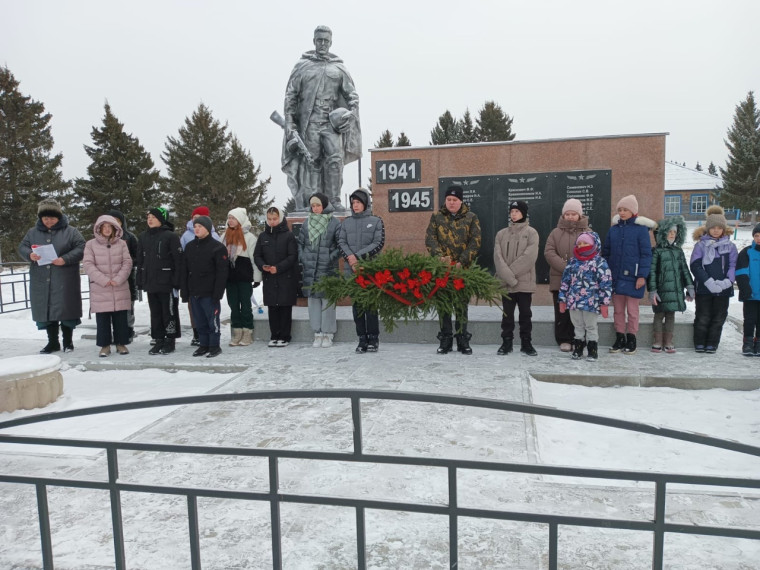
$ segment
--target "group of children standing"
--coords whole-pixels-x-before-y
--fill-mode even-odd
[[[636,353],[639,324],[639,302],[648,289],[654,315],[652,352],[676,353],[673,341],[675,312],[686,310],[686,300],[695,300],[694,346],[697,353],[714,354],[718,349],[723,325],[727,317],[729,300],[734,295],[734,280],[739,282],[740,300],[744,302],[744,339],[742,351],[745,356],[760,356],[760,223],[753,230],[754,243],[738,254],[721,206],[711,206],[707,211],[706,223],[694,231],[695,246],[688,265],[682,248],[686,235],[686,224],[681,216],[673,216],[656,223],[639,215],[637,198],[630,194],[618,202],[616,215],[602,247],[598,235],[589,230],[579,202],[571,199],[566,202],[560,222],[547,241],[545,253],[552,272],[550,282],[556,305],[555,332],[562,351],[568,351],[568,327],[564,316],[568,311],[574,331],[572,358],[582,358],[584,345],[588,348],[588,360],[598,359],[597,314],[607,317],[608,305],[613,305],[616,338],[609,352],[631,354]],[[555,279],[564,256],[567,260],[560,279]],[[651,248],[650,229],[655,231],[655,247]],[[567,254],[572,240],[572,256]]]

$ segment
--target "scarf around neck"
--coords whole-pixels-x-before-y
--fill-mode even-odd
[[[311,213],[309,216],[309,239],[312,244],[316,243],[325,233],[328,225],[333,214],[319,214]]]

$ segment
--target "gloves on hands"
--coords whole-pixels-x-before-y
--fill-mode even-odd
[[[693,301],[695,296],[695,288],[692,286],[688,287],[687,286],[687,290],[686,299],[688,301]]]
[[[710,292],[714,294],[718,294],[722,292],[723,287],[712,278],[710,278],[705,281],[705,286]]]
[[[733,284],[730,279],[727,278],[720,281],[716,282],[721,288],[723,290],[725,290],[733,287]]]
[[[660,296],[659,295],[656,290],[654,290],[650,292],[650,298],[655,306],[660,304],[661,300]]]

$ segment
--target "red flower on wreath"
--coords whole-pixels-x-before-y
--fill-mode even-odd
[[[358,285],[364,289],[366,289],[367,285],[371,284],[371,281],[368,281],[364,276],[360,275],[356,277],[355,281]]]
[[[458,278],[453,280],[453,283],[454,289],[458,291],[464,288],[465,286],[464,280],[460,278]]]
[[[436,287],[439,288],[445,288],[448,282],[448,276],[444,278],[437,278],[435,279]]]
[[[407,268],[403,268],[402,270],[398,272],[398,276],[402,281],[406,280],[410,277],[411,273],[409,269]]]
[[[376,272],[374,278],[375,283],[378,287],[382,287],[386,283],[390,282],[394,280],[390,270],[386,269],[387,270]]]
[[[394,289],[399,290],[403,293],[407,293],[408,289],[407,285],[403,283],[395,283],[393,286]]]
[[[427,284],[431,281],[432,277],[432,273],[428,271],[424,270],[421,270],[418,275],[420,279],[421,285],[424,285],[423,286]]]

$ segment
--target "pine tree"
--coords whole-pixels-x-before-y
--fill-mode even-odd
[[[145,222],[145,214],[150,207],[162,203],[157,195],[161,176],[150,155],[133,135],[124,131],[124,126],[113,113],[110,106],[107,102],[104,107],[105,112],[101,128],[93,127],[91,134],[93,146],[84,146],[85,152],[92,161],[87,170],[88,177],[75,179],[75,192],[79,198],[78,204],[73,208],[81,231],[88,233],[98,216],[112,209],[118,209],[125,215],[126,225],[134,231],[142,229]]]
[[[695,170],[700,171],[700,173],[703,169],[699,161],[698,160],[695,166]]]
[[[460,122],[461,140],[460,142],[465,143],[469,143],[478,142],[475,133],[475,128],[468,108]]]
[[[453,144],[461,142],[461,131],[459,122],[455,120],[450,111],[446,110],[439,118],[437,124],[431,132],[431,145]]]
[[[713,162],[711,161],[708,167],[708,173],[714,176],[717,176],[717,169]]]
[[[375,144],[375,148],[388,148],[393,147],[393,135],[389,130],[385,130],[381,135],[381,136]]]
[[[404,132],[402,131],[398,138],[396,143],[395,146],[398,147],[403,147],[412,146],[410,139],[406,136]]]
[[[486,101],[483,108],[479,112],[479,116],[476,120],[476,126],[474,131],[477,141],[482,142],[510,141],[514,139],[516,135],[511,131],[513,120],[509,115],[505,114],[501,107],[493,101]]]
[[[37,204],[42,198],[51,197],[60,200],[66,213],[71,196],[69,183],[63,179],[61,170],[62,154],[52,154],[54,142],[49,124],[52,116],[45,112],[45,105],[19,92],[19,83],[7,67],[0,67],[0,261],[18,260],[17,247],[26,232],[37,220]]]
[[[733,124],[729,129],[725,143],[729,153],[725,168],[720,168],[723,185],[721,196],[722,205],[754,212],[760,208],[760,113],[756,106],[753,92],[749,91],[747,99],[736,106]]]
[[[283,209],[286,214],[295,211],[296,207],[295,200],[293,196],[290,196],[284,205]]]
[[[232,207],[245,207],[252,219],[265,212],[273,200],[265,201],[265,193],[271,178],[260,181],[260,167],[256,167],[250,155],[228,130],[228,124],[222,125],[213,116],[208,107],[201,103],[198,108],[179,130],[178,138],[168,137],[162,158],[167,167],[167,174],[163,186],[167,202],[176,219],[189,219],[192,210],[201,205],[208,206],[214,219],[221,219]]]

